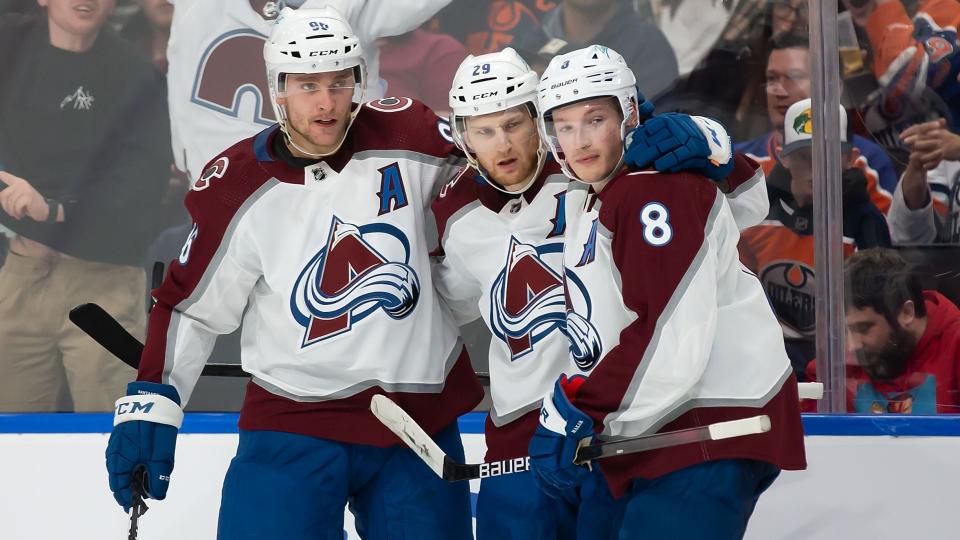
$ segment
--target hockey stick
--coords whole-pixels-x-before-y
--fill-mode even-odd
[[[128,540],[137,540],[138,534],[139,518],[147,512],[148,508],[143,499],[145,477],[146,473],[145,467],[141,466],[134,471],[131,484],[132,496],[130,515],[130,528],[128,534]]]
[[[87,303],[76,307],[70,311],[69,318],[72,322],[108,351],[132,368],[138,369],[144,345],[99,305],[92,303]],[[244,377],[248,375],[239,364],[215,363],[209,363],[204,366],[201,375],[212,376]]]
[[[144,345],[100,306],[94,303],[87,303],[76,307],[69,312],[69,319],[99,344],[130,367],[138,369]],[[209,363],[204,366],[201,376],[245,377],[250,375],[243,371],[240,364],[220,363]],[[823,394],[823,383],[798,383],[799,399],[821,399]],[[489,372],[479,372],[475,374],[482,384],[490,386]]]
[[[87,303],[76,307],[70,311],[69,318],[72,322],[108,351],[134,369],[138,369],[143,348],[143,344],[100,306],[94,303]],[[242,368],[240,364],[220,363],[206,363],[202,371],[201,376],[244,377],[250,376]],[[489,373],[477,371],[476,375],[482,384],[489,385]]]
[[[371,398],[371,410],[381,423],[395,434],[410,448],[440,477],[451,482],[484,478],[527,471],[530,467],[529,456],[519,457],[505,460],[472,464],[459,463],[450,458],[422,428],[401,408],[386,396],[376,395]],[[705,426],[583,446],[578,450],[574,463],[584,464],[592,460],[709,440],[715,440],[767,432],[771,428],[769,416],[764,415],[731,421],[715,423]]]
[[[798,383],[798,391],[799,399],[809,399],[818,400],[822,399],[824,392],[824,387],[823,383],[817,382],[807,382],[805,383]]]

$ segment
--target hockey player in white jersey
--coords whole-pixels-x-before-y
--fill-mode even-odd
[[[173,150],[177,168],[188,173],[192,181],[199,178],[205,164],[240,139],[252,136],[276,122],[271,105],[264,66],[259,55],[280,7],[301,8],[332,7],[342,14],[357,33],[367,68],[365,99],[371,100],[383,97],[385,82],[379,78],[379,52],[374,42],[379,38],[399,35],[415,29],[448,4],[448,0],[272,0],[170,0],[175,6],[167,55],[169,63],[168,88]]]
[[[539,425],[530,445],[531,466],[543,490],[560,493],[592,478],[585,468],[572,464],[577,445],[595,435],[607,440],[682,429],[762,414],[770,417],[773,429],[763,434],[679,446],[605,459],[597,463],[618,503],[615,538],[741,538],[757,499],[783,469],[803,469],[805,462],[796,385],[777,323],[757,278],[744,270],[738,259],[736,223],[726,198],[695,173],[631,172],[623,167],[623,135],[638,122],[643,100],[636,94],[634,76],[620,55],[605,47],[593,46],[553,58],[539,82],[540,131],[566,172],[578,181],[567,191],[564,263],[567,299],[567,324],[573,360],[567,373],[559,378],[544,398]],[[720,156],[724,146],[719,136],[709,144]]]
[[[224,481],[217,538],[341,539],[345,506],[349,503],[358,532],[365,538],[471,539],[469,486],[442,481],[370,414],[370,396],[384,393],[408,411],[452,455],[464,459],[456,418],[478,404],[483,395],[452,319],[442,309],[432,285],[424,216],[438,189],[461,167],[445,123],[421,103],[405,98],[388,98],[361,104],[366,73],[361,44],[342,16],[332,9],[283,11],[263,49],[272,100],[279,123],[235,144],[211,160],[185,200],[195,226],[158,290],[137,379],[119,401],[106,457],[111,490],[123,508],[132,506],[131,476],[139,469],[146,470],[145,496],[163,500],[170,482],[177,431],[186,405],[217,336],[241,327],[241,366],[252,375],[241,411],[239,446]]]
[[[451,123],[456,143],[467,156],[470,164],[456,179],[444,187],[433,206],[441,242],[440,258],[435,268],[435,285],[462,325],[481,316],[493,335],[489,351],[492,408],[486,423],[487,461],[507,459],[524,454],[537,425],[541,398],[568,367],[569,343],[565,333],[565,308],[562,254],[565,229],[564,201],[569,181],[549,154],[537,131],[536,75],[512,48],[495,53],[468,57],[457,70],[450,93]],[[599,471],[584,484],[549,496],[537,488],[530,472],[483,479],[477,504],[477,532],[479,540],[495,539],[602,538],[609,529],[616,507]],[[646,146],[642,135],[631,149],[634,155],[646,155],[645,162],[674,157],[673,167],[694,168],[701,162],[722,177],[730,168],[729,157],[716,165],[705,162],[710,153],[696,153],[696,147],[707,148],[705,133],[690,130],[691,138],[684,146],[673,146],[662,136],[658,146]],[[763,177],[755,163],[739,155],[728,180],[747,220],[763,217],[766,200]],[[650,118],[646,130],[678,130],[696,123],[684,114]]]

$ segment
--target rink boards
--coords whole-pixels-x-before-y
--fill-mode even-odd
[[[761,500],[747,534],[747,539],[920,538],[955,538],[955,486],[960,474],[960,417],[860,416],[805,416],[809,471],[785,472]],[[108,492],[103,456],[112,415],[105,414],[32,415],[0,415],[0,538],[7,540],[68,539],[72,540],[126,538],[128,521]],[[167,500],[150,502],[150,510],[141,521],[141,540],[179,539],[199,540],[214,539],[222,478],[236,447],[236,414],[209,414],[189,413],[178,440],[176,466]],[[484,451],[482,432],[484,415],[475,413],[460,419],[468,461],[481,461]],[[349,538],[354,539],[348,513]],[[475,495],[479,483],[470,487]]]

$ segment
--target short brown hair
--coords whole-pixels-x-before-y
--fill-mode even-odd
[[[863,309],[869,306],[884,317],[892,325],[897,326],[897,316],[905,302],[911,299],[914,303],[916,317],[924,317],[926,313],[921,284],[917,275],[896,250],[885,248],[873,248],[856,252],[847,259],[844,266],[845,290],[845,300],[847,308]]]

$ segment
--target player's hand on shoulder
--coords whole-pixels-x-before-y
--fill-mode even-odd
[[[116,401],[114,425],[106,451],[106,464],[110,487],[115,499],[127,512],[132,504],[132,482],[134,473],[141,468],[145,470],[144,497],[160,500],[165,498],[174,464],[174,454],[177,434],[183,418],[179,395],[176,389],[170,385],[146,382],[131,382],[127,388],[127,396]]]
[[[633,170],[640,170],[652,167],[661,172],[673,173],[687,171],[701,174],[717,182],[724,180],[734,167],[732,142],[726,130],[720,123],[708,118],[677,113],[663,113],[651,118],[626,134],[624,160],[626,165]]]
[[[590,473],[588,468],[574,463],[577,450],[580,445],[592,440],[593,432],[593,420],[573,405],[577,390],[586,379],[580,375],[568,379],[566,375],[562,375],[556,382],[553,392],[544,398],[540,416],[540,422],[529,446],[531,469],[538,485],[548,496],[559,497],[562,491],[578,486],[588,478]]]

